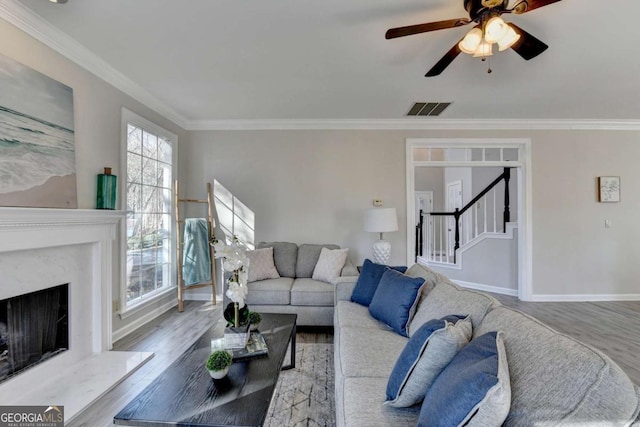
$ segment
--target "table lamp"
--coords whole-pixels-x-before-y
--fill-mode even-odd
[[[380,264],[388,264],[391,251],[391,243],[383,239],[383,232],[390,232],[398,230],[397,214],[395,208],[373,208],[365,211],[364,222],[364,231],[380,233],[380,239],[373,244],[373,262]]]

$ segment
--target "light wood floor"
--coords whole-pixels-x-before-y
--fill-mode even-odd
[[[640,385],[640,328],[640,301],[600,302],[542,303],[523,302],[514,297],[493,294],[501,303],[531,315],[555,329],[561,332],[574,337],[585,343],[602,351],[613,359],[629,376],[634,383]]]
[[[106,394],[71,422],[68,426],[79,427],[77,426],[95,427],[112,426],[113,416],[117,413],[175,360],[209,328],[222,320],[222,305],[192,301],[187,301],[183,313],[178,313],[177,308],[172,309],[148,324],[114,343],[114,350],[125,351],[149,351],[154,352],[154,357],[129,377]]]
[[[74,427],[82,426],[93,427],[112,426],[112,418],[118,412],[168,366],[207,329],[221,320],[222,305],[213,306],[209,303],[189,301],[185,305],[184,313],[179,313],[173,309],[114,344],[114,350],[151,351],[155,353],[154,357],[136,372],[105,395],[68,425]],[[505,305],[513,307],[537,318],[559,331],[575,337],[586,343],[603,351],[619,364],[636,384],[640,384],[640,331],[640,302],[587,302],[565,303],[534,303],[518,301],[516,298],[492,294]],[[331,333],[315,332],[297,333],[297,342],[334,342]]]

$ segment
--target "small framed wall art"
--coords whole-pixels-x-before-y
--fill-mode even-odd
[[[603,203],[620,202],[620,176],[599,176],[598,179],[598,201]]]

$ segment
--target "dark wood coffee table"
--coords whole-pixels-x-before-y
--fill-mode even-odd
[[[204,366],[205,361],[210,354],[211,340],[218,337],[214,326],[205,333],[171,365],[122,410],[114,418],[114,423],[119,425],[140,426],[199,426],[260,426],[264,423],[281,369],[291,368],[295,366],[295,340],[297,315],[293,314],[264,314],[259,328],[269,349],[268,357],[233,363],[226,378],[213,381]],[[283,364],[289,343],[291,341],[291,364],[283,368]]]

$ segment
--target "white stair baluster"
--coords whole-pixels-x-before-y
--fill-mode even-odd
[[[493,232],[496,233],[497,231],[497,220],[496,201],[496,190],[495,187],[492,191],[493,195]]]
[[[484,211],[484,216],[483,233],[486,233],[487,231],[487,198],[486,196],[482,198]]]
[[[446,235],[445,262],[449,262],[450,241],[450,234],[449,230],[450,224],[450,220],[448,216],[446,219],[446,228],[447,226]]]
[[[435,261],[435,247],[436,249],[435,240],[435,218],[431,216],[430,217],[430,228],[431,232],[430,234],[431,246],[429,256],[430,261]]]
[[[439,257],[439,261],[442,262],[443,243],[443,219],[446,217],[440,217],[440,228],[439,226],[440,232],[440,236]]]
[[[462,240],[460,245],[461,247],[468,242],[471,238],[470,229],[469,224],[470,226],[471,216],[471,209],[470,209],[463,215],[464,221],[464,226],[463,228],[464,236]]]
[[[474,208],[475,211],[476,209],[475,216],[475,227],[474,238],[478,236],[478,214],[477,209],[480,207],[476,205]]]

